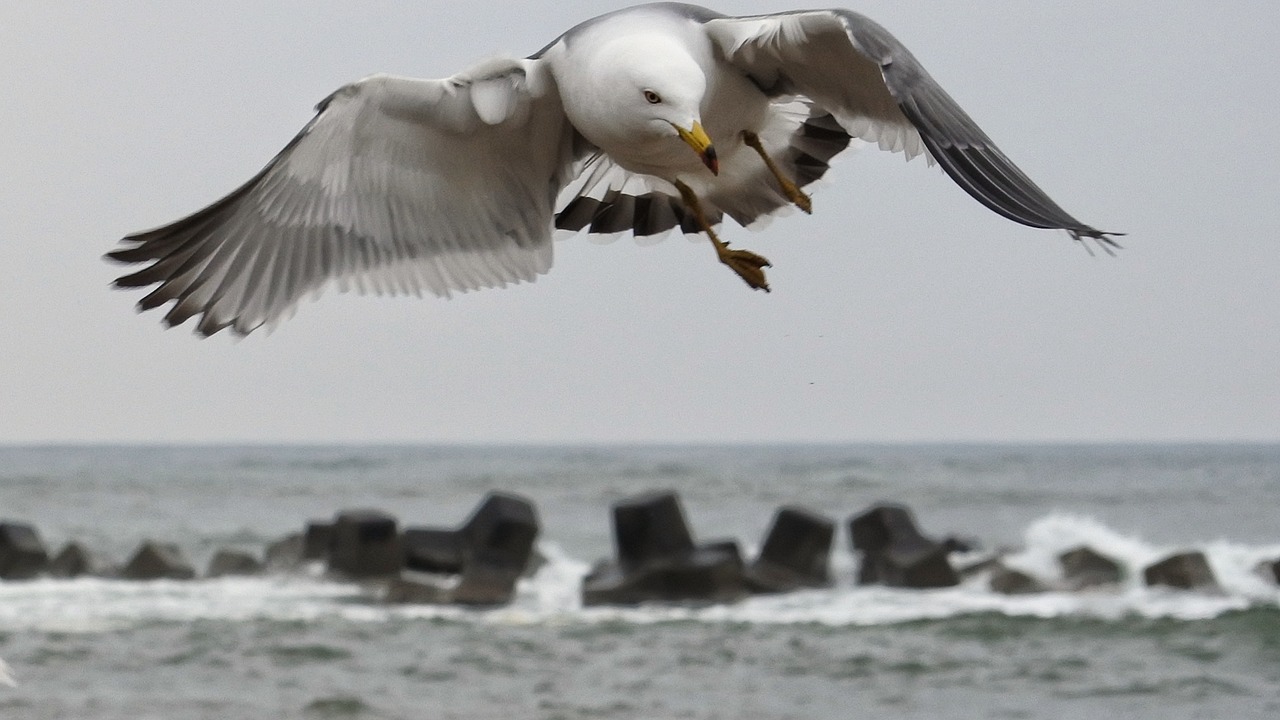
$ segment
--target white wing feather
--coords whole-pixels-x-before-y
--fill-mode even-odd
[[[704,26],[729,61],[746,69],[761,86],[779,93],[804,95],[832,114],[851,136],[878,145],[881,149],[903,153],[910,159],[927,152],[917,129],[902,112],[885,83],[880,66],[852,44],[844,17],[836,11],[808,12],[711,20]]]

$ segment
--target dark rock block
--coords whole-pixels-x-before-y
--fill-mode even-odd
[[[679,562],[672,563],[661,573],[664,596],[682,601],[730,602],[740,599],[748,593],[745,576],[745,568],[741,553],[736,542],[718,542],[696,547],[693,552],[682,557]]]
[[[216,552],[211,560],[207,570],[206,576],[212,578],[233,575],[255,575],[263,571],[263,564],[251,554],[241,551],[223,549]]]
[[[451,603],[473,606],[495,606],[509,604],[514,597],[519,573],[509,568],[488,564],[480,563],[466,567],[458,583],[453,589]]]
[[[959,576],[949,563],[947,545],[925,537],[918,529],[910,510],[906,506],[885,504],[874,506],[849,520],[849,525],[852,547],[863,554],[858,579],[859,584],[882,584],[895,587],[934,588],[956,586],[959,582]]]
[[[73,578],[87,575],[94,576],[106,575],[110,573],[107,567],[81,543],[73,541],[67,543],[54,557],[49,563],[48,572],[51,576],[59,578]]]
[[[689,553],[694,550],[693,541],[677,496],[672,491],[645,495],[617,503],[613,509],[615,538],[618,562],[625,568],[638,567],[651,561],[667,559]]]
[[[1211,589],[1217,587],[1217,583],[1205,556],[1202,552],[1194,551],[1171,556],[1144,569],[1144,579],[1148,586],[1161,585],[1181,589]]]
[[[47,551],[35,528],[29,524],[3,521],[0,525],[0,579],[9,580],[32,579],[46,570],[49,560]]]
[[[918,528],[912,512],[908,507],[896,504],[879,504],[869,508],[862,513],[851,518],[849,523],[851,543],[855,550],[873,553],[885,552],[906,545],[924,545],[935,546],[950,551],[946,544],[925,537]]]
[[[648,602],[724,603],[739,600],[748,594],[744,564],[736,542],[719,542],[696,548],[673,557],[651,560],[639,566],[625,567],[615,562],[604,563],[596,568],[583,580],[583,605],[633,605]]]
[[[531,558],[534,544],[539,531],[539,525],[533,504],[524,498],[504,493],[490,493],[461,528],[463,539],[463,559],[464,575],[467,568],[483,566],[492,570],[500,570],[512,573],[514,578],[523,573]]]
[[[502,493],[491,493],[481,504],[459,531],[462,542],[461,580],[452,592],[452,602],[465,605],[489,606],[509,603],[514,596],[517,581],[532,563],[534,544],[540,529],[533,503],[521,497]]]
[[[464,559],[463,536],[459,530],[432,528],[406,528],[402,536],[404,552],[404,566],[410,570],[431,573],[456,574],[462,571]]]
[[[147,541],[142,544],[121,571],[121,577],[132,580],[183,579],[191,579],[195,577],[194,569],[176,544]]]
[[[328,572],[352,579],[363,579],[395,576],[399,574],[403,561],[403,552],[396,518],[390,515],[376,510],[341,511],[335,518],[332,543],[328,560]]]
[[[63,578],[73,578],[90,574],[91,570],[91,560],[87,550],[80,544],[73,541],[64,546],[51,560],[48,567],[48,572],[52,577]]]
[[[614,604],[636,604],[646,602],[730,602],[744,597],[748,591],[745,567],[736,541],[715,541],[695,547],[676,494],[667,492],[646,495],[616,503],[613,512],[617,559],[599,564],[582,582],[583,603],[587,605]]]
[[[482,502],[462,526],[456,529],[409,528],[403,533],[404,564],[408,571],[391,583],[387,598],[393,602],[449,603],[482,606],[508,604],[514,596],[517,580],[534,565],[534,544],[540,530],[535,509],[530,501],[517,495],[491,492]]]
[[[990,587],[993,592],[1009,595],[1026,594],[1044,592],[1047,588],[1034,577],[1024,572],[1009,568],[1001,564],[996,564],[992,569],[992,573],[989,582]]]
[[[891,551],[872,555],[868,554],[863,556],[858,578],[859,584],[881,584],[892,587],[912,588],[921,589],[951,587],[959,584],[959,576],[950,565],[945,550],[939,547]]]
[[[1082,546],[1060,554],[1058,560],[1062,568],[1065,583],[1070,589],[1077,590],[1098,586],[1119,584],[1123,579],[1124,573],[1119,563],[1098,553],[1087,546]]]
[[[755,592],[783,592],[805,587],[823,587],[829,584],[828,564],[836,523],[825,516],[797,507],[783,507],[778,511],[758,557],[747,571],[748,583]]]
[[[280,571],[289,571],[297,568],[304,562],[305,536],[301,533],[291,533],[269,544],[265,551],[265,564],[268,569]]]
[[[309,521],[306,526],[303,536],[302,560],[327,560],[333,540],[333,522]]]

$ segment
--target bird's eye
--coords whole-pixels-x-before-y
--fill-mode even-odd
[[[651,104],[658,104],[662,102],[661,97],[655,92],[651,90],[645,90],[644,95],[645,99]]]

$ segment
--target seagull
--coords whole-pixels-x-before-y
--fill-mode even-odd
[[[727,217],[745,228],[791,207],[813,211],[806,187],[826,173],[830,160],[856,141],[912,157],[924,155],[980,203],[1011,220],[1035,228],[1065,230],[1073,240],[1112,252],[1119,233],[1099,231],[1068,214],[1017,167],[887,30],[859,13],[834,9],[733,17],[688,4],[657,3],[621,9],[580,23],[528,58],[494,58],[446,79],[420,79],[380,74],[343,86],[318,104],[316,117],[252,179],[212,205],[166,226],[126,236],[108,259],[145,266],[114,281],[122,288],[155,287],[137,305],[142,312],[172,302],[163,319],[170,328],[197,316],[196,331],[206,337],[227,328],[240,335],[281,322],[305,298],[330,286],[384,294],[450,294],[535,280],[551,268],[553,236],[579,232],[653,240],[674,231],[708,237],[718,259],[754,289],[769,291],[764,256],[725,243],[718,231]]]

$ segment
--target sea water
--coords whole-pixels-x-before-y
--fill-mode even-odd
[[[1280,559],[1280,446],[1161,445],[1113,446],[820,446],[679,447],[0,447],[0,518],[33,523],[52,549],[75,539],[120,562],[145,538],[176,542],[200,569],[219,547],[261,551],[266,543],[345,508],[382,508],[409,525],[456,526],[492,490],[516,492],[534,501],[543,527],[538,546],[546,561],[508,607],[490,610],[384,605],[373,587],[327,580],[318,566],[291,576],[143,582],[91,578],[0,582],[0,652],[21,684],[0,689],[0,718],[166,718],[850,718],[1268,718],[1280,716],[1280,588],[1255,571],[1260,562]],[[1009,565],[1051,582],[1058,574],[1056,554],[1084,543],[1122,563],[1128,575],[1119,587],[1015,596],[992,594],[980,574],[951,589],[918,591],[855,586],[856,561],[842,527],[832,559],[834,587],[711,606],[581,607],[580,580],[594,561],[612,555],[610,504],[650,490],[676,490],[698,540],[734,538],[753,555],[779,505],[803,505],[840,521],[881,500],[909,504],[926,533],[967,538],[989,551],[1004,550]],[[1221,588],[1191,592],[1143,587],[1140,568],[1180,549],[1205,551]]]

